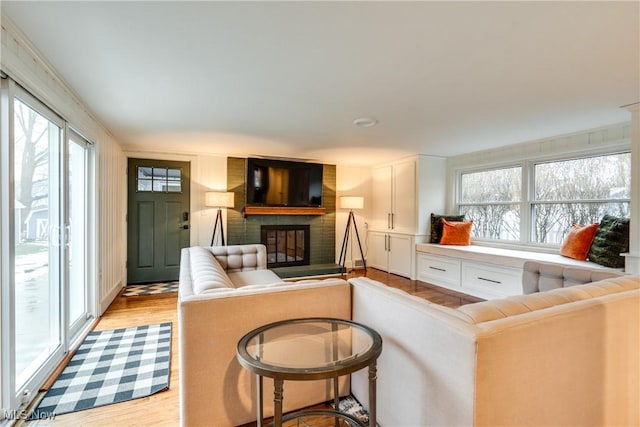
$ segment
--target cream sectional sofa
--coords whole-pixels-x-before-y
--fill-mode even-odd
[[[306,317],[332,317],[349,319],[351,315],[350,285],[342,279],[305,280],[292,283],[282,281],[277,275],[266,269],[266,251],[263,245],[242,245],[210,248],[195,247],[182,249],[178,306],[180,414],[181,426],[234,426],[256,420],[255,395],[255,382],[250,374],[240,366],[236,359],[236,346],[241,337],[251,330],[268,323],[286,319]],[[284,410],[289,411],[331,399],[332,384],[326,381],[304,382],[286,382],[284,392]],[[265,378],[265,416],[273,415],[272,382]],[[348,376],[341,383],[342,394],[349,392]]]
[[[454,309],[437,305],[366,278],[349,279],[352,289],[352,318],[377,330],[383,338],[383,350],[378,362],[377,415],[380,426],[584,426],[591,425],[624,426],[640,424],[640,276],[620,276],[591,283],[467,305]],[[366,371],[351,375],[351,393],[364,404],[368,403],[368,385]]]
[[[236,362],[236,343],[246,332],[264,324],[288,318],[320,316],[353,319],[376,329],[383,337],[383,352],[378,360],[377,411],[379,425],[389,427],[415,426],[632,425],[640,424],[640,276],[602,277],[597,273],[529,264],[524,277],[533,293],[468,305],[455,309],[439,306],[367,278],[315,280],[285,283],[263,270],[263,248],[259,247],[193,248],[183,250],[179,296],[180,402],[181,425],[194,426],[233,426],[255,421],[255,380]],[[325,382],[285,382],[284,396],[285,412],[331,399],[331,385]],[[341,395],[351,393],[366,406],[368,399],[368,375],[365,369],[352,375],[350,381],[342,382]],[[265,417],[272,414],[271,396],[272,382],[265,380]],[[602,279],[591,284],[574,284]]]

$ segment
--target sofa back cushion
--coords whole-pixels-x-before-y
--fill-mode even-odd
[[[225,271],[230,272],[248,271],[268,268],[267,267],[266,247],[261,244],[250,244],[248,245],[214,246],[208,249],[213,255]]]
[[[589,283],[622,275],[623,273],[618,271],[599,267],[590,268],[574,267],[569,267],[564,265],[540,262],[536,261],[526,261],[523,266],[523,280],[522,282],[524,294],[528,294],[547,291],[553,289]]]
[[[526,313],[568,303],[626,291],[640,288],[640,276],[621,276],[613,278],[578,286],[554,289],[549,291],[526,295],[515,296],[461,306],[456,310],[468,316],[470,322],[476,324]]]

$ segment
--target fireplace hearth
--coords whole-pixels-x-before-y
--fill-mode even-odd
[[[261,243],[265,245],[267,249],[267,264],[268,268],[306,265],[310,264],[310,225],[261,225]]]

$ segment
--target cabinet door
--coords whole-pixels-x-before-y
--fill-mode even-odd
[[[387,237],[386,233],[376,232],[369,232],[369,242],[367,262],[368,266],[387,271],[388,263],[387,240],[386,242]]]
[[[410,278],[413,276],[412,271],[413,262],[412,261],[414,254],[412,241],[412,237],[408,235],[404,235],[388,234],[389,238],[388,243],[388,251],[389,263],[388,272]]]
[[[405,161],[394,165],[393,189],[393,204],[392,208],[393,218],[392,223],[394,231],[414,233],[416,228],[416,164],[415,160]],[[373,191],[377,191],[376,186]]]
[[[390,221],[392,193],[391,194],[392,184],[392,166],[385,166],[383,167],[374,168],[372,172],[373,192],[373,203],[372,228],[385,230],[389,228]]]

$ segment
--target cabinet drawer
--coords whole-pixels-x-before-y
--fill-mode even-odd
[[[463,262],[461,278],[461,286],[464,292],[483,298],[490,299],[522,294],[522,269],[482,264],[470,262]]]
[[[460,287],[460,282],[461,260],[435,256],[430,255],[418,254],[418,280],[438,285],[443,285],[447,287]]]

